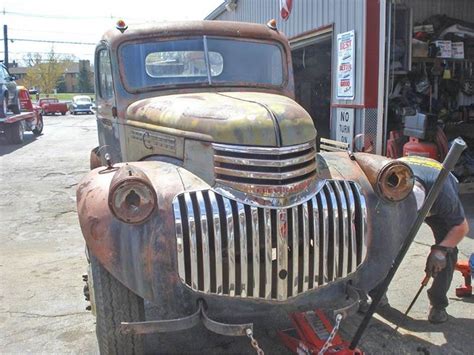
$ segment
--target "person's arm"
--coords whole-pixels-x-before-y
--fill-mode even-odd
[[[469,231],[469,227],[466,219],[464,219],[462,223],[458,225],[452,227],[449,231],[446,236],[439,244],[441,246],[452,248],[456,247],[461,241],[464,237]]]
[[[425,271],[434,277],[442,270],[446,267],[447,263],[446,257],[460,242],[468,232],[469,228],[465,216],[463,208],[458,196],[457,181],[454,176],[450,175],[433,206],[432,211],[437,217],[443,219],[448,230],[444,238],[438,243],[432,246],[426,264]]]

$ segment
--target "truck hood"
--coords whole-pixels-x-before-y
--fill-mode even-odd
[[[316,139],[316,132],[310,115],[299,105],[291,99],[285,96],[266,93],[246,92],[216,92],[212,93],[199,93],[170,95],[146,99],[134,103],[128,107],[126,114],[127,121],[137,121],[166,129],[173,129],[177,135],[188,136],[193,133],[212,142],[260,146],[288,146],[307,142]]]

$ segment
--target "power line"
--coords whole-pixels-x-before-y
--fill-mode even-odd
[[[94,53],[92,52],[83,52],[79,53],[75,52],[56,52],[55,50],[54,54],[59,55],[72,55],[76,56],[80,55],[87,56],[93,56]],[[52,52],[34,51],[30,51],[32,50],[26,51],[27,50],[23,51],[9,51],[10,54],[14,54],[18,55],[31,53],[34,54],[38,53],[47,55],[51,53]],[[5,51],[0,51],[0,54],[3,54],[4,52]]]
[[[3,8],[2,15],[9,15],[29,17],[40,18],[54,19],[61,20],[102,20],[106,19],[111,20],[125,18],[129,21],[144,21],[143,17],[139,19],[137,18],[135,19],[126,17],[114,16],[112,14],[109,16],[78,16],[56,15],[50,15],[34,13],[19,12],[13,11],[7,11]]]
[[[37,33],[39,33],[58,34],[58,32],[56,31],[33,30],[25,29],[21,29],[9,26],[8,29],[10,31],[20,32]],[[61,30],[61,34],[81,35],[93,36],[97,36],[101,34],[99,33],[85,32],[72,32]]]
[[[13,42],[16,41],[30,42],[43,43],[65,44],[84,45],[94,45],[94,46],[98,43],[88,42],[84,42],[68,41],[48,40],[29,39],[15,38],[8,38],[8,40]],[[0,39],[1,42],[4,39]]]

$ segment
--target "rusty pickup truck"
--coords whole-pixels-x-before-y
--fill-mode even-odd
[[[97,335],[101,353],[137,353],[143,350],[142,335],[188,329],[201,322],[211,331],[228,335],[252,335],[252,323],[278,313],[321,308],[347,315],[358,310],[358,294],[370,290],[385,277],[416,213],[412,171],[404,163],[365,153],[336,152],[320,153],[316,150],[316,131],[311,117],[294,99],[291,53],[287,38],[272,25],[201,21],[127,27],[123,21],[105,34],[95,50],[96,110],[99,144],[91,153],[91,172],[81,180],[77,190],[77,204],[80,223],[86,243],[89,263],[86,292],[97,318]],[[154,305],[161,311],[159,317],[145,316],[145,305]],[[274,327],[274,322],[260,322],[261,326]]]

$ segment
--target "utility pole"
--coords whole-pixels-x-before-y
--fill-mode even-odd
[[[8,29],[7,25],[5,25],[3,26],[4,38],[4,63],[6,67],[7,69],[8,67],[9,60],[8,55]]]

